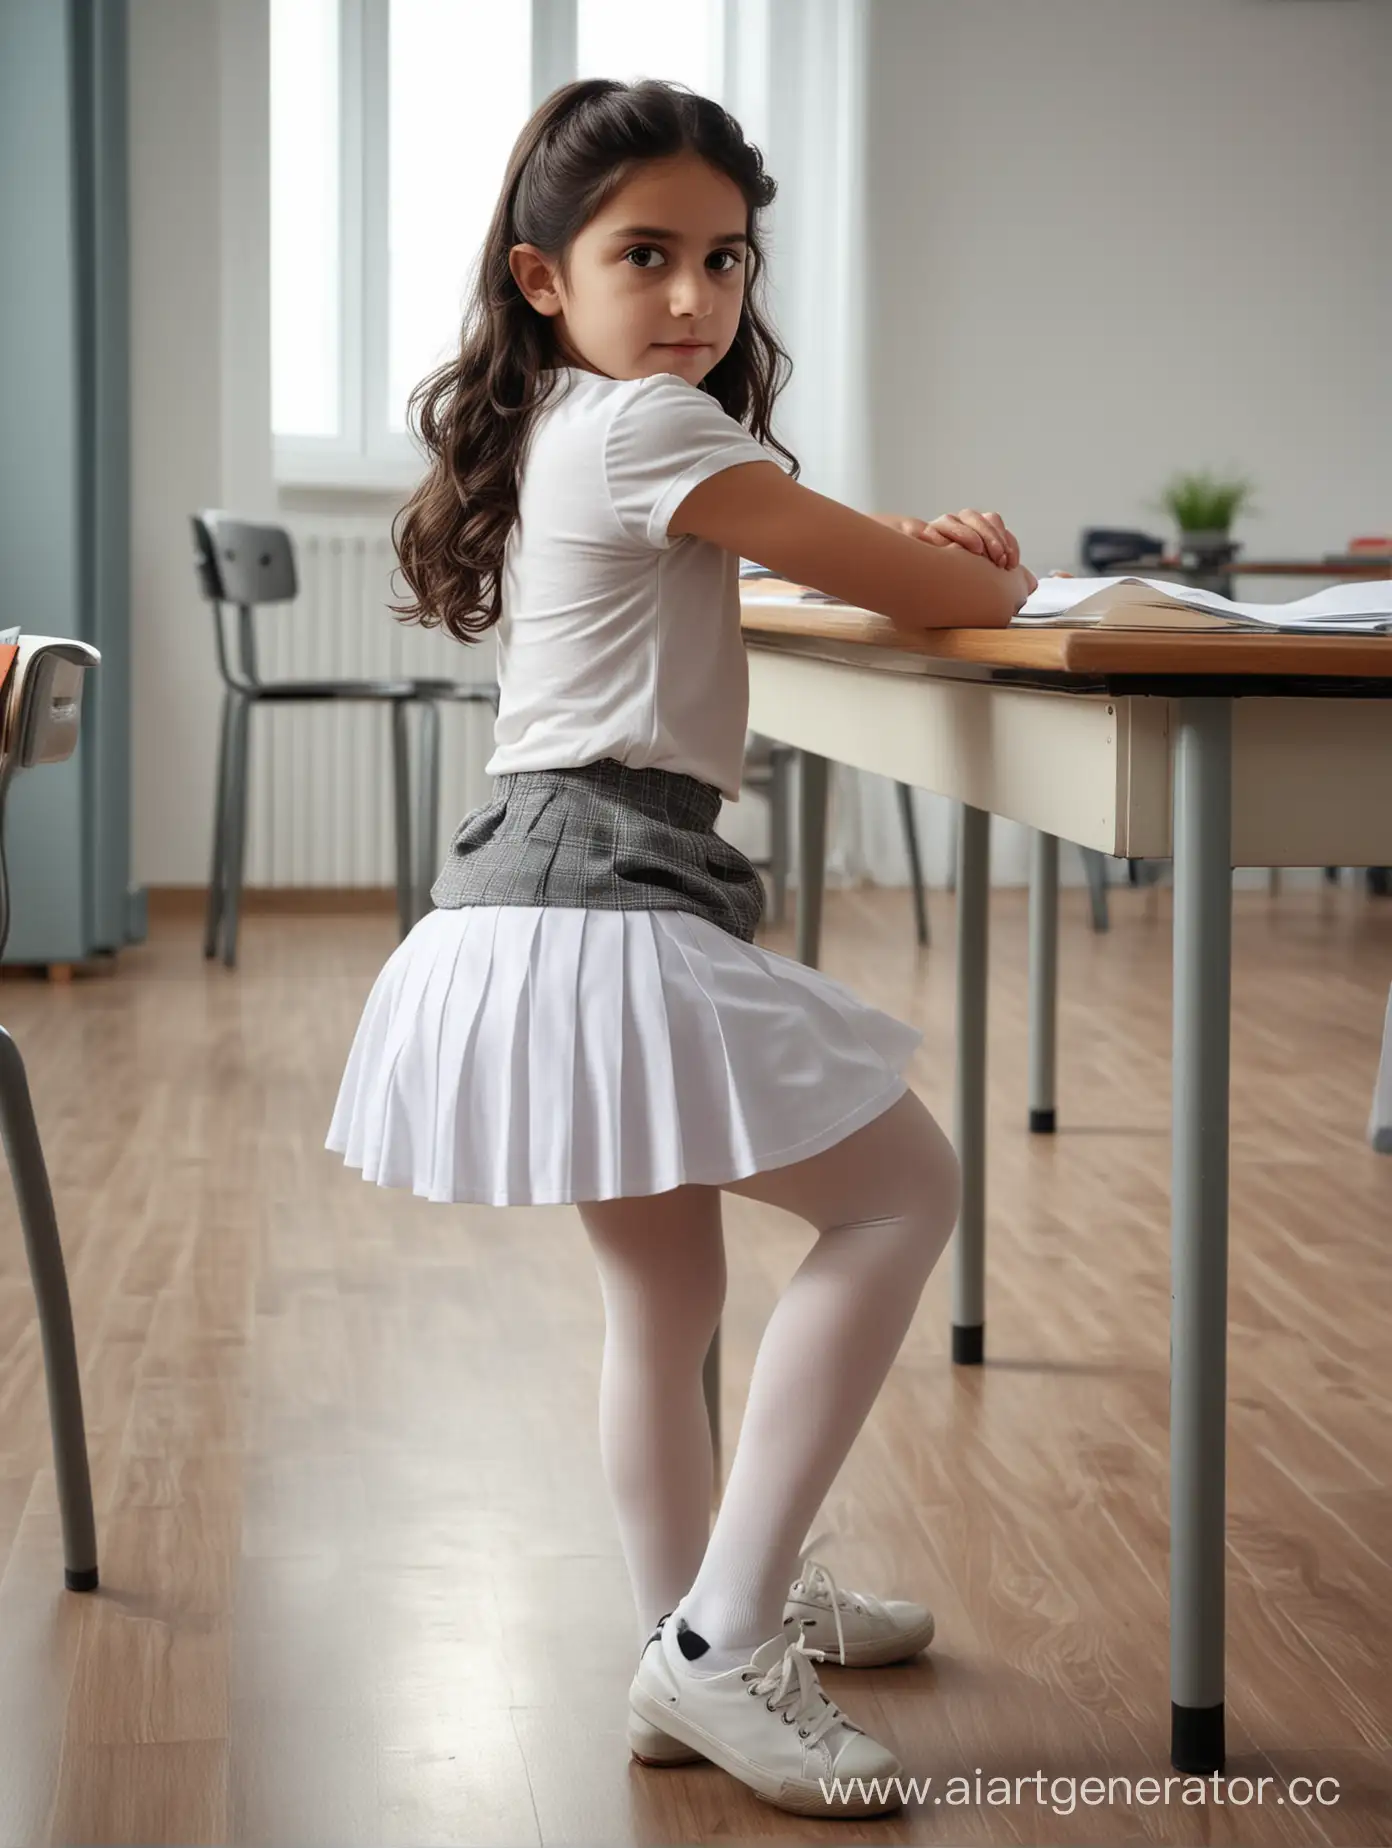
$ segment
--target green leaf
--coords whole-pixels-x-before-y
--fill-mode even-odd
[[[1227,531],[1237,514],[1252,509],[1253,483],[1247,478],[1221,477],[1208,470],[1178,473],[1166,484],[1158,504],[1172,516],[1181,532]]]

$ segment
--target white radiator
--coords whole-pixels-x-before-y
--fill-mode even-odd
[[[392,886],[395,880],[390,704],[356,704],[261,706],[253,712],[246,883],[255,886]],[[495,677],[494,636],[467,647],[440,631],[401,624],[386,605],[407,600],[402,578],[390,578],[396,562],[387,521],[312,516],[286,521],[296,548],[300,593],[293,604],[267,606],[256,613],[259,663],[263,679],[427,676],[474,683]],[[458,819],[488,798],[492,783],[482,770],[492,750],[492,709],[484,703],[441,703],[441,806],[437,828],[440,856]],[[414,791],[416,724],[412,723]]]

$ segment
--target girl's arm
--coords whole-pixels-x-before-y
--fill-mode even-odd
[[[672,535],[693,534],[772,569],[781,576],[882,615],[907,630],[955,627],[1006,627],[1035,586],[1032,575],[1021,564],[1007,570],[956,545],[929,545],[794,481],[774,461],[736,464],[700,482],[677,507],[666,529]]]

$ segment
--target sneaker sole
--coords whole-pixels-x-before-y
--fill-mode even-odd
[[[727,1747],[718,1738],[684,1720],[637,1685],[630,1692],[630,1713],[643,1727],[659,1734],[669,1745],[684,1744],[696,1758],[705,1758],[742,1783],[753,1795],[772,1806],[799,1815],[833,1818],[861,1819],[894,1813],[903,1806],[897,1798],[878,1803],[865,1796],[829,1804],[816,1780],[778,1778]],[[665,1756],[656,1763],[671,1764],[693,1761]],[[876,1780],[860,1780],[869,1783],[893,1781],[887,1777]],[[630,1722],[630,1740],[634,1729]]]

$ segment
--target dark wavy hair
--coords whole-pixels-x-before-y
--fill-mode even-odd
[[[776,185],[734,118],[715,102],[671,83],[586,80],[562,86],[534,112],[513,147],[467,303],[458,354],[423,380],[410,397],[409,418],[430,459],[428,471],[393,522],[393,543],[414,601],[388,606],[405,622],[444,628],[462,643],[476,640],[500,619],[505,544],[518,515],[520,464],[534,415],[558,384],[560,356],[554,323],[527,303],[508,266],[512,245],[530,243],[564,266],[572,240],[643,163],[692,151],[739,186],[748,206],[748,266],[742,313],[732,346],[701,383],[723,408],[798,471],[796,457],[770,434],[770,414],[792,368],[764,313],[758,215],[775,197]]]

